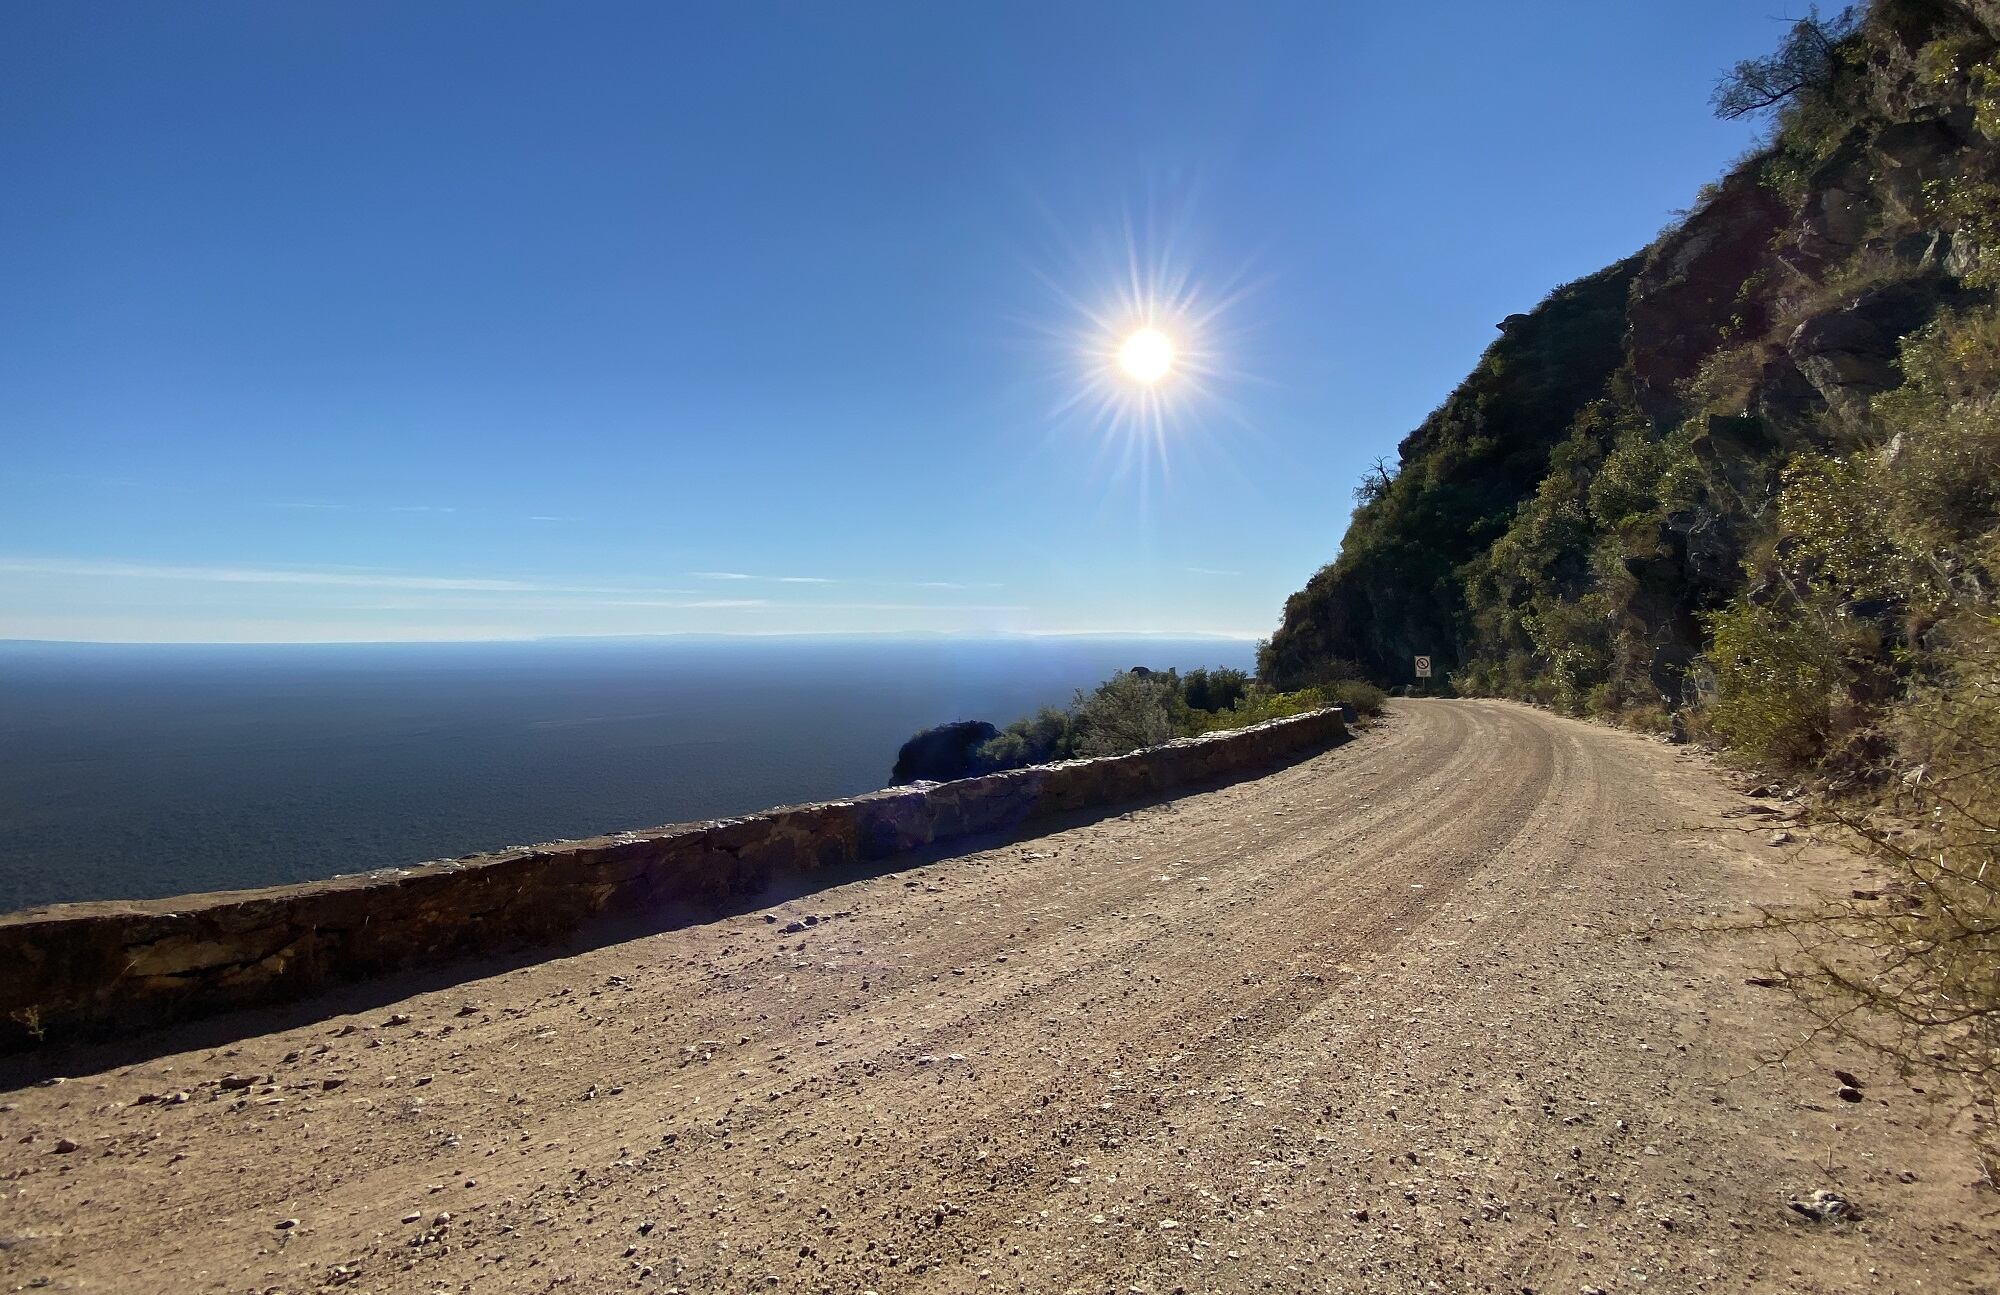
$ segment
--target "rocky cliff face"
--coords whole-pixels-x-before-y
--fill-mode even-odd
[[[1508,317],[1477,370],[1399,446],[1400,473],[1386,488],[1364,489],[1342,554],[1286,603],[1285,622],[1260,661],[1261,673],[1284,689],[1359,674],[1392,681],[1408,677],[1410,653],[1437,655],[1441,669],[1458,665],[1467,609],[1460,569],[1494,542],[1513,509],[1547,471],[1551,452],[1583,407],[1601,392],[1621,363],[1624,311],[1638,260],[1634,258],[1556,290],[1532,312]]]
[[[1743,292],[1744,285],[1770,273],[1775,256],[1772,243],[1788,216],[1784,199],[1752,173],[1729,175],[1715,195],[1644,256],[1644,264],[1633,283],[1625,315],[1625,346],[1637,404],[1654,420],[1671,421],[1684,410],[1682,393],[1728,329],[1761,333],[1770,327],[1772,303],[1761,294]]]
[[[1769,144],[1708,190],[1686,218],[1635,258],[1557,291],[1528,314],[1511,317],[1473,375],[1402,445],[1396,479],[1364,491],[1339,557],[1292,597],[1260,664],[1280,687],[1304,682],[1338,662],[1357,662],[1383,682],[1408,682],[1413,653],[1439,657],[1461,687],[1578,705],[1685,705],[1709,643],[1708,617],[1772,580],[1785,474],[1803,460],[1884,453],[1893,434],[1874,412],[1876,399],[1905,381],[1903,347],[1939,321],[1990,307],[2000,249],[2000,5],[1988,0],[1879,0],[1840,43],[1828,76],[1779,111]]]

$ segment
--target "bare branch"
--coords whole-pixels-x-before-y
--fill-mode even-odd
[[[1837,68],[1837,44],[1855,29],[1855,18],[1852,9],[1831,20],[1821,19],[1815,7],[1795,23],[1776,52],[1765,57],[1743,60],[1717,81],[1710,103],[1717,117],[1735,119],[1774,108],[1796,96],[1822,92],[1830,85]]]

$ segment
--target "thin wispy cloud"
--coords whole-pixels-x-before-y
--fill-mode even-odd
[[[775,576],[733,571],[699,571],[689,573],[693,578],[716,581],[757,582],[794,585],[841,585],[886,588],[904,588],[951,591],[964,591],[1002,588],[998,582],[969,582],[945,580],[922,580],[916,581],[837,578],[810,576]]]
[[[211,583],[322,586],[420,590],[445,592],[631,596],[667,599],[696,596],[695,591],[632,585],[577,584],[502,577],[385,572],[353,567],[285,567],[192,565],[39,557],[0,557],[0,573],[59,577]],[[1020,610],[1014,606],[885,602],[778,602],[763,598],[622,604],[691,607],[779,606],[858,610]],[[758,581],[789,585],[822,586],[844,583],[828,577],[764,576],[730,572],[697,572],[696,578],[721,581]],[[940,581],[868,582],[903,587],[954,591],[999,588],[999,584]]]
[[[771,604],[788,610],[796,608],[820,610],[869,611],[954,612],[1025,612],[1031,609],[1024,605],[1005,604],[910,603],[904,602],[808,602],[797,603]]]
[[[1177,629],[1134,629],[1117,626],[1090,628],[1032,628],[1016,632],[1032,638],[1076,638],[1198,640],[1235,641],[1257,641],[1269,632],[1236,629],[1195,630]]]
[[[799,576],[772,576],[730,571],[699,571],[690,573],[693,578],[720,581],[758,581],[771,583],[821,585],[839,583],[831,578]]]
[[[1189,566],[1184,568],[1188,572],[1201,575],[1220,577],[1237,577],[1241,575],[1241,571],[1217,569],[1195,566]]]
[[[343,569],[190,566],[48,558],[0,558],[0,572],[47,576],[241,584],[303,585],[411,589],[438,591],[591,594],[670,594],[692,592],[613,586],[557,584],[516,579],[365,572]]]
[[[1018,624],[1034,615],[1029,605],[954,599],[946,591],[963,587],[954,581],[839,581],[822,577],[744,577],[723,587],[663,588],[642,582],[591,584],[587,578],[381,569],[363,566],[196,563],[0,554],[0,636],[172,641],[384,641],[418,638],[502,639],[554,634],[701,632],[761,634],[924,626],[951,632]],[[878,587],[882,597],[814,597],[814,589],[841,584]],[[896,588],[924,591],[900,599],[889,592]]]
[[[803,610],[820,611],[940,613],[1022,613],[1032,610],[1024,605],[942,603],[842,601],[795,602],[766,599],[592,597],[588,598],[504,597],[479,601],[478,610],[488,614],[505,611],[576,611],[586,609],[706,610],[768,612],[782,614]],[[349,604],[350,609],[377,611],[437,611],[437,603],[404,600]]]
[[[681,609],[735,609],[768,607],[773,605],[769,599],[698,599],[687,601],[680,601],[660,599],[617,599],[604,602],[604,606]]]
[[[492,600],[480,600],[471,610],[484,615],[511,612],[556,612],[568,614],[605,608],[688,610],[722,610],[764,608],[774,605],[763,599],[654,598],[566,597],[507,596]],[[391,598],[339,604],[342,610],[366,611],[435,612],[461,609],[441,607],[436,601]]]

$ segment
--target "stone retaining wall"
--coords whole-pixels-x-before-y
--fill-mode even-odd
[[[945,783],[893,788],[841,801],[771,810],[750,816],[527,847],[298,885],[140,901],[55,905],[0,916],[0,1049],[15,1050],[47,1039],[104,1032],[303,996],[324,983],[558,939],[595,915],[715,903],[761,891],[775,879],[887,856],[949,838],[1006,830],[1038,817],[1133,799],[1267,765],[1341,741],[1347,730],[1338,711],[1328,710],[1111,757],[1072,761]]]

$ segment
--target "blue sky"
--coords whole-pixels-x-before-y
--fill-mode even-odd
[[[1269,633],[1288,594],[1338,549],[1353,481],[1443,398],[1513,311],[1644,244],[1751,140],[1705,110],[1715,73],[1783,34],[1769,7],[1732,0],[1539,4],[382,4],[17,4],[0,9],[0,451],[0,637],[198,641],[434,639],[651,632],[948,631]],[[1150,392],[1114,373],[1104,355],[1132,325],[1133,285],[1164,290],[1182,367]]]

